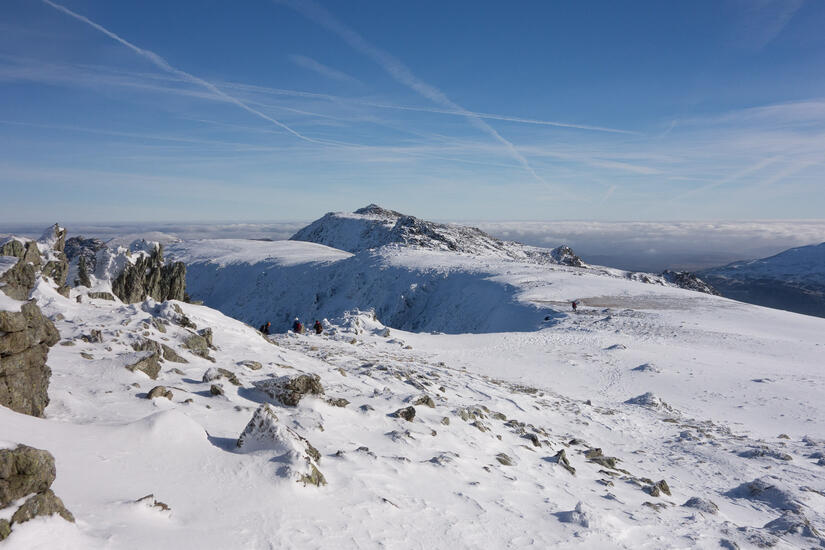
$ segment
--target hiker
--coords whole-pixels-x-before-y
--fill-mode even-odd
[[[270,329],[271,323],[269,322],[264,323],[259,329],[260,332],[264,335],[269,335],[270,333]]]
[[[577,303],[576,301],[572,301],[572,309],[575,313],[577,310]]]
[[[313,326],[314,329],[316,334],[318,335],[322,334],[323,330],[323,327],[320,321],[316,320]]]
[[[300,321],[298,317],[297,316],[294,320],[293,324],[292,329],[296,334],[300,334],[303,333],[303,326]]]

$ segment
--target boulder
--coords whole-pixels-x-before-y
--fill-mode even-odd
[[[157,386],[148,392],[147,397],[148,399],[163,398],[161,397],[171,400],[174,394],[164,386]]]
[[[0,404],[18,412],[35,416],[41,416],[49,401],[47,390],[51,371],[46,364],[48,349],[59,341],[59,335],[53,323],[43,315],[33,301],[22,305],[19,311],[0,311]]]
[[[389,415],[391,416],[401,418],[407,421],[412,422],[416,415],[416,411],[413,406],[409,406],[397,410]]]
[[[156,379],[161,367],[158,362],[159,355],[155,352],[143,352],[138,360],[130,364],[126,364],[126,368],[132,372],[139,371],[144,373],[152,379]]]
[[[189,363],[186,359],[180,356],[174,349],[169,346],[165,344],[161,344],[162,355],[163,359],[171,362],[182,363]]]
[[[212,367],[205,372],[202,378],[202,382],[209,382],[223,378],[224,378],[232,384],[240,387],[241,384],[236,375],[227,369],[223,368],[218,368]]]
[[[290,406],[296,406],[303,397],[307,395],[320,395],[324,394],[324,389],[320,382],[320,376],[312,374],[300,374],[296,376],[284,376],[257,381],[252,383],[257,389],[278,400],[285,405]]]
[[[14,501],[33,493],[40,493],[46,491],[52,484],[56,476],[56,470],[53,456],[47,451],[19,444],[15,449],[0,449],[0,508],[4,508]]]
[[[39,516],[58,514],[67,521],[74,522],[74,517],[50,488],[56,476],[54,457],[47,451],[23,445],[19,445],[13,449],[0,449],[0,515],[4,516],[0,521],[0,541],[8,537],[13,530],[14,526]],[[15,510],[5,511],[10,505],[27,496],[29,497]]]
[[[58,514],[65,520],[73,523],[75,520],[71,512],[67,510],[60,498],[56,496],[52,490],[48,489],[31,497],[24,502],[12,516],[11,525],[23,523],[39,516],[47,516]]]

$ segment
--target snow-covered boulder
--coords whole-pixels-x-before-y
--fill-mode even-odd
[[[242,452],[274,451],[276,455],[276,461],[282,464],[278,472],[280,476],[293,479],[305,485],[309,484],[317,486],[325,485],[326,481],[323,475],[318,469],[317,464],[320,460],[320,454],[306,439],[290,428],[279,424],[278,419],[271,407],[267,404],[261,404],[237,440],[237,449]]]

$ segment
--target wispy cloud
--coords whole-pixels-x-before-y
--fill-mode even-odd
[[[472,124],[498,141],[522,166],[532,177],[541,183],[547,184],[546,180],[537,174],[531,165],[512,143],[503,137],[480,117],[465,109],[453,101],[440,90],[415,76],[409,68],[391,54],[372,45],[358,33],[339,20],[323,7],[311,0],[273,0],[277,3],[282,3],[286,5],[338,35],[351,47],[371,59],[394,79],[417,93],[450,111],[459,112],[469,120]]]
[[[742,7],[741,18],[737,30],[737,40],[743,47],[757,51],[762,49],[779,36],[804,4],[805,0],[739,0],[738,4]]]
[[[206,89],[230,103],[234,104],[246,111],[283,129],[302,140],[310,142],[317,142],[314,139],[307,137],[281,122],[252,107],[243,101],[222,91],[215,85],[201,78],[172,66],[163,58],[154,52],[139,47],[100,25],[81,15],[61,5],[48,0],[41,0],[46,4],[88,25],[125,46],[149,61],[160,69]]]
[[[333,80],[356,84],[362,84],[359,80],[339,70],[332,68],[304,55],[292,54],[288,56],[289,60],[298,66],[315,72],[320,75]]]

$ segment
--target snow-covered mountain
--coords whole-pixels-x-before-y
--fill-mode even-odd
[[[564,246],[551,250],[523,245],[518,243],[499,240],[474,227],[442,224],[427,221],[371,204],[352,213],[331,212],[298,231],[290,240],[312,242],[354,253],[394,244],[424,249],[456,252],[481,257],[495,257],[542,263],[555,263],[580,267],[585,264],[569,248]]]
[[[794,248],[767,258],[736,262],[720,267],[701,271],[700,275],[727,297],[745,302],[812,315],[825,317],[825,243]]]
[[[321,299],[332,311],[377,294],[376,302],[410,322],[412,307],[391,306],[393,292],[403,289],[426,326],[454,319],[472,329],[460,334],[434,334],[390,328],[377,311],[345,311],[329,319],[322,335],[285,332],[265,337],[246,324],[210,307],[177,301],[100,299],[84,284],[66,289],[40,271],[26,295],[54,325],[60,340],[47,351],[51,378],[42,419],[0,405],[0,536],[3,549],[194,548],[694,548],[810,548],[825,545],[825,423],[825,373],[821,370],[823,319],[749,305],[606,268],[580,268],[392,243],[353,253],[313,243],[215,240],[169,244],[168,254],[191,262],[186,279],[215,296],[226,311],[266,313],[258,296],[313,302],[316,287],[336,289]],[[7,503],[4,480],[25,477],[26,468],[7,469],[9,454],[22,456],[21,443],[54,455],[48,489],[33,487],[34,497],[17,486]],[[26,303],[0,294],[0,321],[11,331]],[[26,503],[54,491],[65,510],[41,506],[32,518]],[[29,341],[0,332],[0,350]],[[0,375],[11,364],[1,350]]]
[[[651,284],[674,289],[681,286],[703,291],[702,282],[686,274],[668,273],[661,275],[635,273],[585,264],[566,245],[547,250],[495,239],[477,229],[429,222],[371,205],[352,213],[330,213],[297,232],[290,241],[265,242],[238,240],[183,241],[169,245],[168,254],[188,266],[187,283],[190,294],[207,305],[256,326],[268,320],[280,328],[289,327],[296,316],[306,321],[337,317],[350,309],[371,310],[388,326],[415,331],[457,333],[539,329],[557,317],[557,308],[566,309],[573,300],[599,304],[597,288],[606,283],[629,294],[649,294]]]

